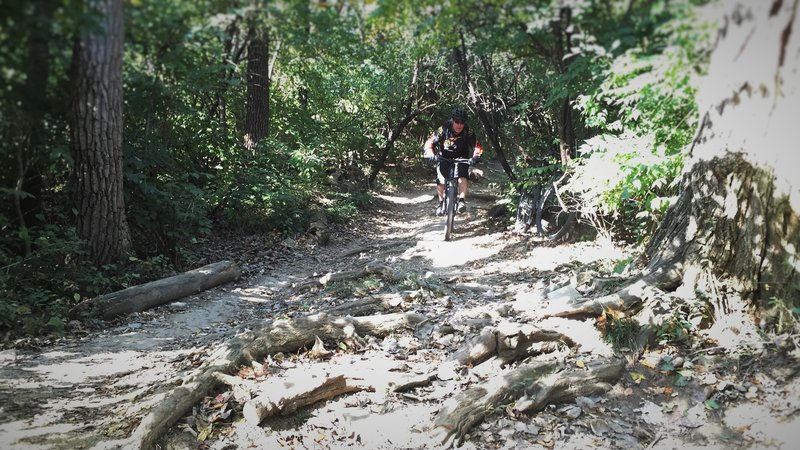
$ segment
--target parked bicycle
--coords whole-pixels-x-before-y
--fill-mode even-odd
[[[458,174],[455,173],[459,163],[464,163],[471,164],[470,158],[440,158],[437,159],[438,162],[452,162],[445,180],[444,209],[446,218],[444,240],[449,242],[452,237],[455,216],[457,213],[456,209],[458,193]]]
[[[549,240],[558,240],[565,236],[576,222],[576,214],[569,210],[563,199],[561,189],[568,177],[567,173],[561,169],[560,165],[553,164],[535,168],[531,170],[531,179],[521,185],[516,217],[516,229],[522,232],[527,232],[535,223],[537,234]]]

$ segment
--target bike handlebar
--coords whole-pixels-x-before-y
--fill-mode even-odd
[[[439,162],[444,162],[463,163],[467,163],[471,165],[471,158],[450,158],[438,157],[436,161]]]

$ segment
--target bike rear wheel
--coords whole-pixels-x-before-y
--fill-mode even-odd
[[[515,227],[519,232],[527,232],[534,222],[536,215],[536,210],[539,202],[541,187],[536,186],[529,190],[523,190],[520,196],[517,209]]]
[[[553,185],[549,185],[542,194],[541,200],[537,209],[536,214],[537,231],[548,240],[556,240],[560,239],[566,235],[572,227],[575,221],[575,217],[574,213],[568,211],[563,208]]]
[[[446,220],[444,241],[451,241],[454,223],[454,219],[456,210],[457,192],[455,184],[453,181],[447,183],[445,201]]]

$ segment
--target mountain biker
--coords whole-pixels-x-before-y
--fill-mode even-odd
[[[444,198],[446,175],[454,163],[446,161],[439,161],[439,157],[448,158],[470,158],[470,163],[458,163],[455,172],[458,179],[458,200],[455,208],[459,214],[467,210],[465,200],[468,189],[469,165],[477,164],[480,160],[483,150],[476,136],[467,125],[467,112],[462,108],[458,107],[453,110],[449,120],[441,127],[435,131],[425,143],[423,149],[425,159],[438,162],[437,169],[436,190],[439,201],[435,214],[440,216],[445,214],[444,207]]]

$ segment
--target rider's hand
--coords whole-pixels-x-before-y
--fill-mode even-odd
[[[474,165],[478,164],[481,160],[481,157],[476,155],[471,158],[470,159],[470,165]]]

